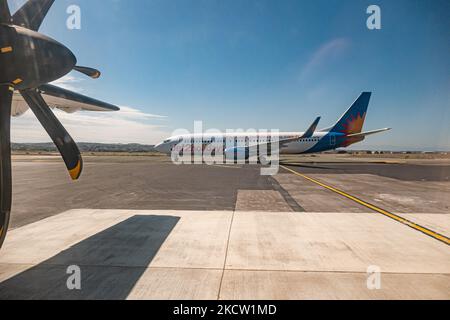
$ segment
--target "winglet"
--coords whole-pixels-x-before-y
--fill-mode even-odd
[[[313,123],[310,127],[301,138],[302,139],[311,138],[315,132],[319,123],[321,119],[321,117],[318,117]]]

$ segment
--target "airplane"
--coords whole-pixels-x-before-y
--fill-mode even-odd
[[[265,156],[260,154],[260,150],[271,150],[274,144],[278,144],[279,154],[306,154],[315,153],[347,147],[353,144],[363,141],[367,136],[391,130],[391,128],[385,128],[366,132],[362,132],[372,92],[363,92],[338,121],[334,126],[317,131],[321,116],[316,119],[306,132],[253,133],[201,134],[193,134],[170,137],[154,147],[158,152],[174,156],[177,159],[187,153],[202,153],[209,145],[214,150],[214,145],[218,143],[223,148],[218,152],[228,159],[239,160],[248,160],[252,155],[261,158]],[[266,159],[261,163],[268,163]]]
[[[10,134],[11,116],[19,116],[30,108],[51,138],[60,152],[72,179],[76,180],[80,177],[83,166],[81,154],[75,142],[50,109],[56,108],[72,113],[80,110],[95,111],[118,111],[119,107],[49,84],[74,70],[96,79],[102,74],[97,70],[92,68],[77,66],[77,60],[75,56],[67,47],[43,34],[38,32],[43,21],[55,0],[29,0],[15,13],[11,16],[7,0],[0,0],[0,249],[3,244],[8,230],[12,199],[11,170],[11,147]]]

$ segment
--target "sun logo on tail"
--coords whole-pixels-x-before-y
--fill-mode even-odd
[[[351,134],[360,133],[362,130],[364,123],[366,115],[365,112],[361,117],[361,115],[359,112],[356,117],[352,114],[348,119],[346,124],[343,124],[344,130],[343,128],[342,133],[344,133],[347,135]]]

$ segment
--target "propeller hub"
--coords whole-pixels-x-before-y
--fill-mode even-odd
[[[70,72],[75,66],[77,61],[75,56],[67,47],[56,41],[46,36],[39,33],[22,27],[1,25],[0,35],[2,34],[0,41],[1,46],[7,48],[6,52],[0,54],[0,65],[5,66],[5,70],[0,76],[0,83],[12,83],[16,89],[20,90],[38,87],[43,84],[53,81],[60,78]]]

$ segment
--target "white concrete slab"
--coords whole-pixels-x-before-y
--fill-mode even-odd
[[[3,246],[0,252],[0,263],[29,264],[37,264],[58,254],[62,251],[77,243],[121,222],[136,214],[136,212],[124,210],[71,210],[61,214],[30,224],[15,230],[10,230]]]
[[[187,268],[208,268],[223,269],[225,259],[229,230],[233,213],[216,211],[208,212],[199,212],[192,211],[188,212],[180,212],[172,214],[180,216],[180,220],[177,224],[172,233],[169,235],[152,261],[150,265],[152,267]]]
[[[88,299],[99,300],[149,299],[158,300],[164,299],[187,300],[208,300],[217,299],[223,270],[164,268],[119,267],[103,266],[81,266],[81,290],[68,290],[66,284],[68,277],[67,266],[40,264],[36,266],[24,265],[0,264],[0,300],[13,299],[19,299],[84,300]]]
[[[384,272],[409,273],[450,273],[450,251],[449,246],[377,213],[267,213],[242,213],[236,212],[231,232],[226,269],[254,270],[312,271],[366,272],[368,265],[378,265]]]
[[[335,300],[344,299],[348,300],[373,299],[387,299],[391,300],[400,299],[416,300],[421,299],[439,299],[446,300],[450,299],[450,275],[432,274],[381,274],[380,289],[369,290],[367,286],[367,274],[359,273],[298,272],[260,271],[244,271],[226,270],[224,277],[220,298],[224,300],[245,300],[249,299],[256,300],[315,300],[328,299]]]
[[[218,297],[223,270],[218,270],[192,269],[148,268],[134,287],[127,299],[134,300],[148,299],[155,300],[216,300]]]
[[[229,228],[231,222],[232,212],[158,211],[96,210],[72,210],[9,232],[7,240],[0,253],[0,263],[37,264],[51,258],[51,264],[63,264],[74,263],[88,265],[98,265],[148,267],[150,261],[142,258],[151,255],[154,267],[187,267],[222,268],[223,266]]]

